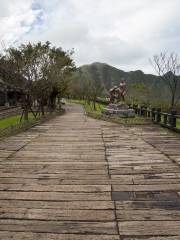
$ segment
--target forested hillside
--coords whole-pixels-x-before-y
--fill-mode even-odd
[[[95,63],[88,65],[84,65],[78,68],[76,72],[76,77],[77,81],[80,81],[80,86],[86,81],[90,81],[95,85],[100,83],[103,87],[102,95],[106,95],[109,89],[110,88],[115,85],[119,85],[121,78],[124,78],[127,84],[127,96],[128,96],[134,99],[138,99],[141,101],[147,101],[151,100],[155,101],[160,100],[168,100],[169,96],[167,87],[160,77],[150,74],[144,74],[141,70],[126,72],[116,68],[104,63]]]

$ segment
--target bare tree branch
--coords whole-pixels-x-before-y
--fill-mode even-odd
[[[180,83],[180,76],[179,78],[180,72],[180,60],[179,56],[175,53],[173,52],[169,54],[165,52],[163,53],[158,54],[160,55],[155,55],[151,61],[150,59],[150,61],[156,72],[168,87],[170,91],[171,95],[171,107],[177,106],[176,105],[180,99],[180,96],[178,96],[178,91]]]

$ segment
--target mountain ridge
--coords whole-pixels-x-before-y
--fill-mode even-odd
[[[104,93],[107,93],[109,89],[115,85],[118,86],[122,78],[125,79],[129,95],[145,95],[145,92],[148,92],[148,94],[146,93],[148,99],[161,100],[166,100],[169,96],[169,92],[166,86],[163,81],[159,76],[151,74],[146,74],[141,70],[129,71],[127,72],[123,70],[117,68],[106,63],[96,62],[90,64],[86,64],[79,67],[76,72],[77,76],[80,80],[80,82],[84,82],[85,80],[89,80],[93,82],[93,84],[97,84],[97,83],[101,84],[104,88]],[[142,87],[142,92],[141,90]]]

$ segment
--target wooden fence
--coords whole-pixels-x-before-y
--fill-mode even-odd
[[[177,115],[177,113],[175,109],[170,112],[172,113],[165,113],[161,111],[161,108],[148,108],[144,106],[134,105],[136,104],[130,104],[130,107],[134,109],[136,114],[140,116],[144,117],[150,120],[154,123],[158,124],[162,126],[170,129],[179,133],[180,133],[180,115]]]

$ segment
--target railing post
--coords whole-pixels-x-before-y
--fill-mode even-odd
[[[157,123],[160,123],[161,121],[161,108],[157,108],[157,118],[156,119]]]
[[[167,125],[167,116],[168,118],[167,114],[164,114],[164,125]]]
[[[178,128],[177,127],[177,119],[180,119],[180,116],[176,114],[178,113],[177,112],[175,108],[172,109],[170,113],[166,113],[162,112],[161,108],[155,108],[147,107],[143,105],[135,104],[129,104],[129,107],[134,109],[135,113],[136,114],[144,117],[152,121],[152,122],[160,124],[164,126],[165,127],[170,128],[175,131],[178,131],[178,133],[180,129]]]
[[[139,104],[138,106],[137,104],[137,114],[140,115],[141,115],[140,108]]]
[[[155,121],[155,108],[152,108],[151,116],[151,120],[154,121]]]
[[[144,106],[140,106],[140,115],[143,116],[144,116]]]
[[[170,124],[172,128],[175,128],[176,126],[176,116],[177,112],[176,109],[172,109],[171,112],[171,116],[170,120],[171,118]]]
[[[147,118],[147,107],[144,107],[144,117]]]
[[[135,103],[133,106],[133,107],[135,111],[135,114],[138,114],[138,107]]]

